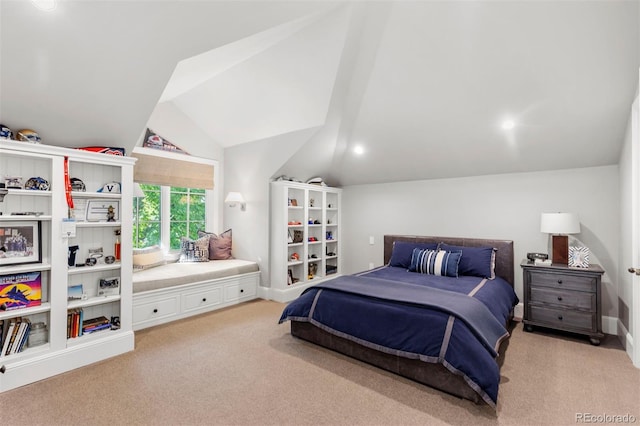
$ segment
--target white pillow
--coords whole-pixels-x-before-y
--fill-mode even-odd
[[[166,263],[164,257],[162,250],[159,246],[155,245],[147,248],[137,249],[133,249],[133,266],[134,270],[139,270],[148,269],[153,267],[162,265]]]

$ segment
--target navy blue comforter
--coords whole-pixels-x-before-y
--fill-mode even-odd
[[[495,358],[498,345],[509,334],[504,327],[511,310],[518,300],[511,286],[500,278],[490,280],[467,276],[455,278],[428,275],[410,272],[403,268],[385,266],[377,269],[349,276],[338,277],[305,290],[301,296],[286,306],[279,323],[289,320],[309,322],[329,332],[383,352],[433,363],[440,363],[455,374],[459,374],[491,407],[496,407],[500,374]]]

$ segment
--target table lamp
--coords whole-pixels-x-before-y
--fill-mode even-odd
[[[541,218],[541,232],[545,233],[552,234],[552,263],[556,263],[566,265],[568,264],[568,238],[567,234],[573,234],[580,233],[580,223],[576,214],[570,213],[542,213]]]

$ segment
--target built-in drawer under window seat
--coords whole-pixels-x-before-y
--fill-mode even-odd
[[[260,280],[258,263],[237,259],[229,259],[194,263],[172,263],[134,272],[133,277],[133,329],[137,330],[229,306],[257,298],[257,291]]]

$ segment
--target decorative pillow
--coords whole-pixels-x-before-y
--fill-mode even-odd
[[[495,249],[491,247],[465,247],[449,245],[441,243],[439,247],[442,250],[453,250],[462,252],[462,256],[458,268],[458,274],[463,275],[476,276],[484,278],[493,279],[495,278]]]
[[[461,251],[430,250],[423,250],[416,248],[413,252],[409,271],[432,275],[454,277],[458,277],[458,266],[462,255]]]
[[[206,235],[195,240],[184,237],[181,238],[181,248],[180,257],[178,263],[205,262],[209,262],[209,235]]]
[[[229,229],[218,235],[204,231],[198,231],[198,236],[202,237],[206,235],[210,236],[209,243],[209,260],[217,260],[234,259],[231,252],[232,248],[232,230]]]
[[[424,250],[428,249],[431,250],[437,250],[438,244],[436,243],[420,243],[401,241],[394,241],[393,244],[391,256],[389,262],[389,266],[403,267],[408,269],[410,267],[412,258],[413,250],[416,248]]]
[[[160,246],[156,245],[150,247],[138,249],[133,249],[133,266],[134,270],[140,270],[147,269],[165,264],[164,254]]]

